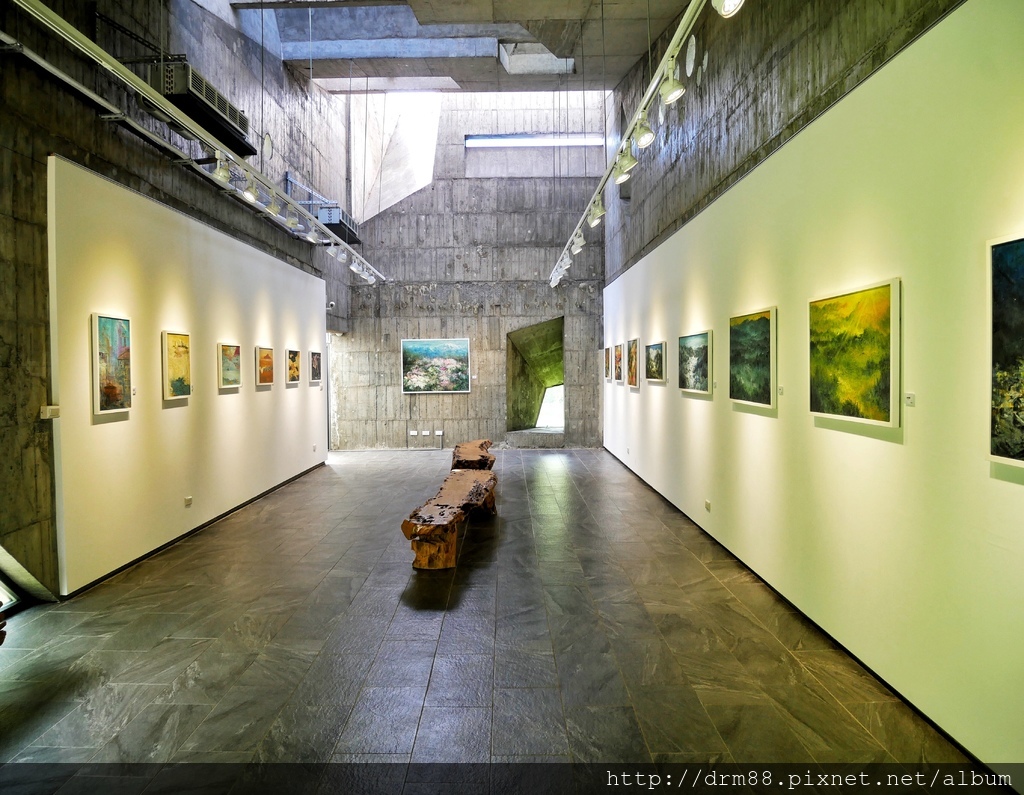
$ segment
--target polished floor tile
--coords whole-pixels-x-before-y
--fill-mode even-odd
[[[963,759],[954,746],[740,562],[603,450],[498,450],[498,515],[475,518],[460,542],[460,563],[455,571],[418,572],[399,526],[403,517],[436,492],[451,463],[448,451],[388,451],[332,454],[327,464],[63,604],[33,607],[12,618],[0,657],[0,761],[96,763],[95,772],[112,763],[130,774],[114,785],[98,774],[67,782],[62,792],[107,784],[125,791],[173,791],[181,768],[166,767],[152,784],[131,766],[149,762],[376,762],[380,765],[331,768],[317,785],[325,792],[381,786],[406,792],[479,791],[480,782],[407,765],[420,762],[495,763],[514,778],[520,762],[943,762]],[[0,786],[17,774],[0,767]],[[260,786],[295,785],[267,779]]]

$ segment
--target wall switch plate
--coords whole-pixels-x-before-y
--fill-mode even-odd
[[[784,393],[784,388],[781,386],[779,386],[778,389],[778,393],[781,397]]]
[[[187,507],[192,505],[193,501],[193,497],[191,496],[188,496],[184,497],[184,505]]]
[[[414,430],[412,430],[408,432],[410,436],[418,436],[418,431]]]
[[[430,431],[428,430],[424,430],[420,432],[422,436],[428,436],[430,435]]]
[[[711,511],[711,501],[709,500],[705,500],[704,506],[706,511],[709,512]]]
[[[317,448],[317,445],[315,444],[313,444],[313,451],[315,452]]]
[[[435,433],[435,436],[441,436],[443,435],[443,431],[441,430],[437,430],[433,433]]]
[[[906,407],[916,407],[916,393],[909,393],[905,393],[904,402]]]

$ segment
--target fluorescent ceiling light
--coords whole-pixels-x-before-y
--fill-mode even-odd
[[[543,134],[510,134],[508,135],[466,135],[465,140],[465,148],[513,148],[536,147],[567,147],[604,146],[604,137],[596,134],[571,134],[565,135]]]

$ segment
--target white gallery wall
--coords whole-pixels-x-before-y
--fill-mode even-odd
[[[609,450],[723,544],[980,759],[989,763],[1020,762],[1024,754],[1024,471],[988,459],[990,383],[986,240],[1024,235],[1024,4],[1018,0],[970,0],[804,131],[605,291],[605,345],[640,338],[640,388],[604,381],[604,439]],[[903,409],[901,429],[889,429],[817,419],[809,413],[808,302],[896,278],[902,279],[902,390],[916,395],[916,407]],[[778,306],[778,410],[760,413],[732,403],[728,395],[728,318]],[[711,328],[714,332],[713,400],[698,398],[678,390],[677,337]],[[667,384],[643,383],[643,345],[667,340]]]
[[[309,383],[309,351],[320,351],[327,362],[324,282],[181,214],[59,158],[49,158],[49,240],[53,403],[60,405],[60,417],[54,420],[56,491],[61,594],[69,594],[326,460],[327,400],[324,384]],[[131,319],[132,408],[126,414],[93,416],[91,314],[97,312]],[[192,394],[185,400],[164,401],[162,393],[161,331],[190,333]],[[241,388],[218,389],[217,343],[241,345]],[[255,349],[258,345],[275,349],[274,384],[255,386]],[[286,385],[286,348],[302,351],[301,381]]]

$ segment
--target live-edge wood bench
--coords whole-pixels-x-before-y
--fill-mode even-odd
[[[469,513],[477,508],[495,513],[495,489],[498,479],[490,469],[495,457],[486,452],[491,443],[487,439],[465,444],[472,445],[483,445],[479,450],[491,460],[486,468],[454,468],[446,478],[436,496],[414,511],[402,523],[403,534],[410,540],[415,556],[412,566],[419,569],[443,569],[455,567],[459,529],[465,526]],[[453,456],[453,465],[462,460],[456,452]],[[468,446],[462,453],[467,454],[471,452]]]

